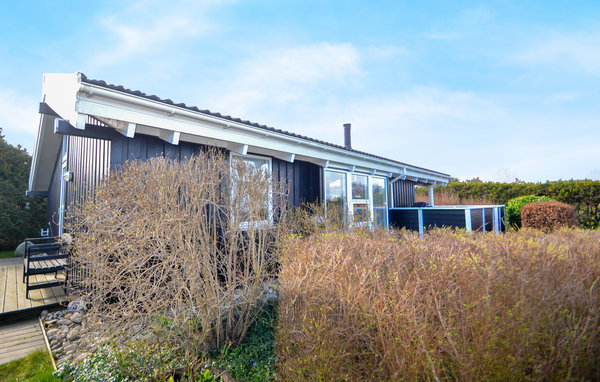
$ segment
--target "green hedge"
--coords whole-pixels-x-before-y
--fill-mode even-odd
[[[446,186],[437,186],[436,190],[444,190],[458,195],[460,199],[473,198],[487,199],[499,204],[506,204],[511,199],[522,196],[529,195],[546,196],[552,199],[572,205],[575,209],[581,226],[587,228],[598,228],[600,224],[600,181],[594,180],[583,180],[549,181],[542,183],[535,183],[519,181],[513,183],[485,182],[478,179],[463,181],[453,180]],[[426,192],[426,188],[417,192]]]
[[[535,202],[553,201],[554,200],[546,196],[527,195],[511,199],[507,202],[506,211],[506,215],[509,225],[514,228],[519,228],[522,226],[521,219],[521,210],[524,205]]]

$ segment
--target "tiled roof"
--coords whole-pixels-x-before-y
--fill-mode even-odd
[[[301,135],[287,131],[271,127],[246,120],[244,120],[208,110],[202,110],[195,106],[189,106],[184,103],[176,103],[170,99],[163,99],[155,95],[149,95],[138,90],[132,90],[120,85],[109,84],[102,80],[89,79],[81,72],[81,78],[82,82],[121,92],[177,107],[192,111],[201,113],[206,115],[238,123],[272,132],[278,133],[301,139],[352,152],[364,155],[378,159],[393,162],[403,166],[407,166],[436,173],[445,176],[449,176],[448,174],[412,165],[358,150],[347,148],[343,146]]]

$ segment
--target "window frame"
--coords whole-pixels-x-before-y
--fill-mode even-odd
[[[268,164],[268,175],[270,180],[268,192],[267,211],[267,219],[256,221],[242,221],[237,224],[240,229],[247,232],[253,226],[256,228],[266,226],[272,226],[274,217],[273,210],[273,198],[272,175],[273,175],[272,168],[272,159],[271,157],[252,154],[246,154],[244,155],[230,151],[229,155],[230,165],[232,169],[233,161],[237,158],[244,160],[247,158],[251,158],[263,160],[266,160]],[[231,198],[233,199],[233,187]]]
[[[344,208],[346,212],[345,216],[355,225],[361,226],[368,225],[372,228],[375,226],[375,208],[385,209],[384,217],[384,224],[381,228],[389,229],[389,217],[387,216],[389,212],[388,197],[388,178],[384,176],[374,175],[368,173],[357,171],[351,171],[334,168],[324,168],[323,175],[323,193],[326,213],[328,208],[327,202],[329,196],[327,192],[327,181],[326,183],[327,172],[333,172],[343,174],[346,185],[345,201]],[[352,189],[352,180],[353,176],[362,176],[366,178],[367,182],[367,193],[365,199],[358,199],[353,198]],[[374,195],[373,191],[374,179],[381,179],[385,182],[383,187],[384,195],[384,201],[383,206],[375,207],[373,199]],[[370,217],[368,222],[364,222],[354,223],[354,205],[361,206],[366,206]]]

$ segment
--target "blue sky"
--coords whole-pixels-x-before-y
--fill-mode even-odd
[[[499,181],[600,178],[600,3],[594,1],[405,2],[401,1],[172,1],[115,1],[41,1],[3,2],[0,6],[0,125],[8,142],[33,149],[39,118],[37,111],[44,72],[83,72],[89,77],[204,108],[340,144],[343,140],[343,123],[352,122],[353,148],[448,173],[462,180],[476,178]]]

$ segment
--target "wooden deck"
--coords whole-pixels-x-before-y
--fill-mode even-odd
[[[45,349],[45,343],[38,318],[37,317],[14,321],[0,326],[0,364],[21,358],[39,349]]]
[[[8,259],[0,259],[0,319],[4,316],[17,314],[21,312],[40,310],[45,308],[49,308],[67,301],[63,288],[59,287],[48,288],[30,291],[30,299],[26,299],[26,287],[23,281],[23,259],[21,257]],[[53,274],[47,275],[34,275],[30,276],[30,282],[52,281],[56,280]],[[59,273],[58,279],[64,279],[64,274]]]

